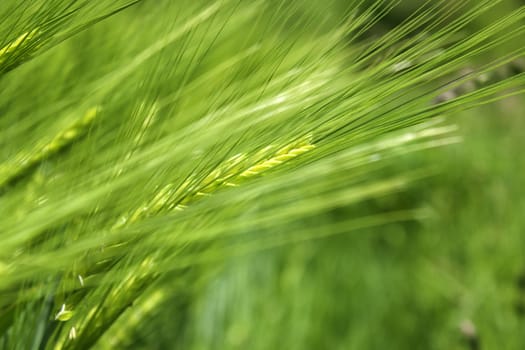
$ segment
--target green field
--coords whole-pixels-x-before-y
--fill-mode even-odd
[[[525,72],[525,7],[518,1],[372,1],[259,0],[255,1],[125,0],[1,0],[0,11],[0,349],[437,349],[458,350],[525,349]]]

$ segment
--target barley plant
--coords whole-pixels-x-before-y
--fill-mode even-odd
[[[525,8],[491,0],[421,2],[409,10],[412,1],[206,0],[1,0],[0,9],[0,348],[5,349],[467,349],[507,342],[501,349],[523,349],[523,321],[494,312],[495,328],[475,329],[475,303],[469,304],[465,284],[435,261],[429,235],[458,247],[469,244],[438,228],[430,179],[454,172],[442,160],[424,161],[438,149],[463,150],[460,113],[525,92],[520,57],[524,54]],[[412,280],[406,276],[415,271],[430,278]],[[496,288],[489,280],[482,288]]]

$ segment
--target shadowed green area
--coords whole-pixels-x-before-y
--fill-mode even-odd
[[[525,159],[521,158],[525,77],[522,68],[525,9],[512,1],[432,1],[427,3],[359,1],[103,1],[60,0],[25,2],[4,0],[0,7],[0,349],[358,349],[522,349],[525,345],[524,175]]]

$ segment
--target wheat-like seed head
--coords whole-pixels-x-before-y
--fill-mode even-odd
[[[0,49],[0,65],[9,57],[7,56],[12,53],[19,49],[23,48],[29,42],[34,38],[35,38],[39,31],[36,27],[34,30],[25,33],[21,35],[17,38]]]
[[[0,188],[15,179],[19,177],[34,166],[35,166],[43,160],[51,157],[83,136],[95,119],[100,108],[98,107],[92,107],[86,111],[83,117],[79,119],[65,129],[61,131],[48,142],[36,146],[31,151],[23,151],[18,154],[12,159],[0,165]]]
[[[151,200],[141,206],[130,214],[120,217],[114,225],[113,230],[122,227],[129,223],[135,222],[144,217],[153,215],[163,210],[184,210],[188,204],[202,197],[208,196],[224,187],[235,187],[247,179],[258,176],[272,169],[314,149],[315,145],[311,143],[312,136],[310,134],[281,148],[268,157],[268,152],[276,147],[272,145],[268,146],[257,152],[254,157],[249,157],[243,153],[233,156],[213,170],[202,181],[196,181],[191,177],[178,186],[172,183],[166,185],[157,192]],[[254,165],[246,165],[251,160],[256,161]]]

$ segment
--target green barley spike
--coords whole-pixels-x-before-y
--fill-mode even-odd
[[[17,51],[21,52],[28,47],[28,44],[32,42],[39,32],[39,28],[37,28],[29,32],[24,33],[17,38],[0,49],[0,68],[3,63],[7,62],[12,55]]]
[[[295,158],[316,148],[311,142],[311,136],[309,135],[280,149],[269,157],[260,161],[260,153],[266,153],[275,146],[268,146],[256,154],[257,163],[250,166],[246,164],[249,160],[245,154],[239,154],[231,158],[210,173],[202,182],[192,186],[191,192],[186,194],[182,200],[173,208],[177,210],[182,210],[190,203],[201,197],[209,195],[223,187],[232,186],[237,186],[243,181],[249,178],[257,176],[271,169]],[[165,205],[169,206],[170,198],[176,197],[175,194],[183,195],[183,193],[189,186],[189,181],[187,181],[176,190],[173,189],[173,185],[168,185],[157,194],[153,202],[146,205],[142,208],[154,208],[158,211]],[[140,215],[136,212],[132,217],[136,218]]]
[[[254,158],[258,162],[250,166],[246,164],[249,159],[245,154],[241,153],[232,157],[212,171],[201,182],[193,183],[191,177],[178,187],[171,183],[166,185],[156,193],[153,199],[142,205],[129,215],[122,216],[113,226],[113,230],[122,227],[129,223],[135,222],[142,218],[155,214],[165,209],[184,210],[189,203],[193,202],[199,198],[209,195],[223,187],[234,187],[239,185],[243,181],[249,178],[257,176],[273,168],[312,150],[316,147],[311,143],[311,134],[297,141],[283,147],[266,159],[260,160],[261,155],[267,154],[270,150],[276,148],[272,144],[258,152]]]
[[[56,135],[50,141],[43,145],[37,146],[32,151],[21,152],[12,159],[0,165],[0,188],[20,177],[43,160],[51,157],[83,136],[95,119],[98,113],[99,108],[93,107],[88,110],[85,115],[67,128]]]

